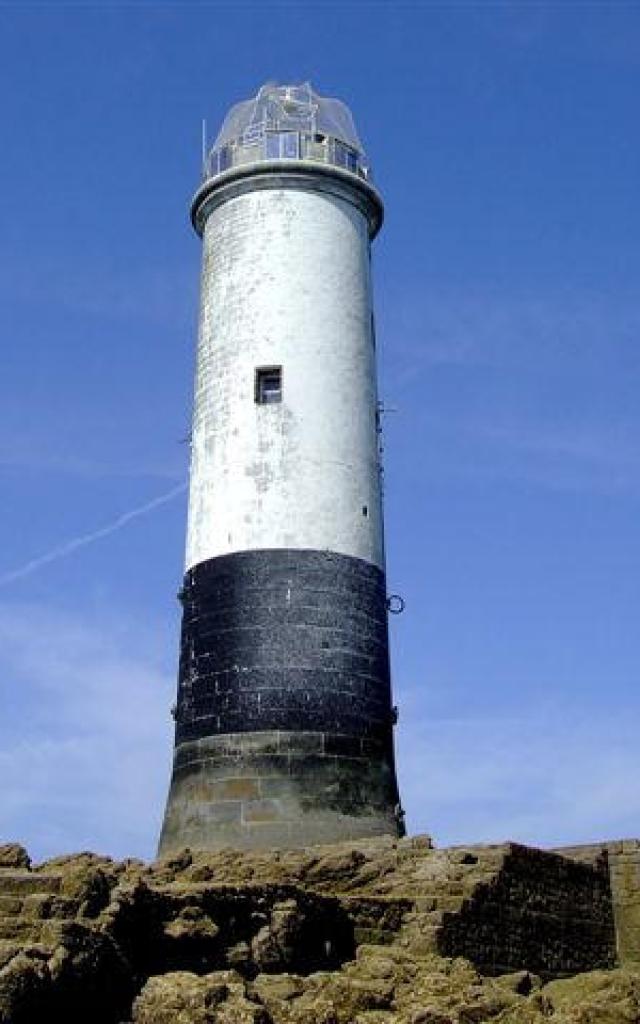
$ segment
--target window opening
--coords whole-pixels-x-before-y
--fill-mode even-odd
[[[278,366],[256,368],[255,374],[255,400],[257,404],[274,404],[282,401],[282,367]]]
[[[279,134],[274,132],[268,132],[266,136],[266,154],[267,158],[279,158],[280,155],[279,146],[280,141]]]
[[[294,132],[285,132],[281,134],[281,154],[283,158],[297,159],[299,155],[298,148],[298,134]]]
[[[300,155],[299,148],[299,136],[298,132],[289,131],[283,132],[271,131],[267,131],[265,151],[267,159],[277,159],[281,158],[290,159],[298,159]]]

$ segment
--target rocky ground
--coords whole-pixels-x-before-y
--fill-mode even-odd
[[[433,851],[427,837],[399,840],[378,840],[278,853],[184,854],[149,865],[82,854],[32,866],[24,849],[14,845],[0,847],[0,1024],[26,1024],[59,1019],[67,1024],[316,1024],[533,1024],[629,1024],[640,1021],[640,969],[598,969],[555,978],[577,953],[571,936],[592,928],[579,956],[606,958],[601,941],[607,920],[593,922],[577,904],[590,878],[562,858],[510,845]],[[562,882],[571,899],[573,918],[548,903]],[[464,944],[472,959],[445,954],[455,942]],[[528,900],[533,917],[508,900]],[[528,942],[527,932],[536,931],[536,946]],[[541,919],[549,918],[547,930],[540,931]]]

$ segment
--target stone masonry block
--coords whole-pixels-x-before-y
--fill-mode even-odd
[[[210,790],[212,799],[224,801],[227,800],[238,800],[243,801],[257,799],[260,795],[260,785],[258,779],[236,778],[232,778],[215,783],[210,783]]]
[[[260,799],[245,802],[242,806],[242,820],[246,823],[273,823],[281,820],[287,815],[283,813],[283,805],[279,800],[271,799]]]

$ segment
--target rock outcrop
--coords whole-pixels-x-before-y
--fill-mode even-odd
[[[320,1024],[479,1024],[488,1020],[509,1024],[606,1024],[640,1022],[640,971],[616,963],[616,934],[606,855],[585,861],[511,844],[434,850],[427,837],[360,841],[294,851],[194,853],[188,852],[149,865],[133,860],[118,862],[86,853],[32,865],[26,852],[14,844],[0,848],[0,1024],[28,1024],[47,1019],[98,1024]]]

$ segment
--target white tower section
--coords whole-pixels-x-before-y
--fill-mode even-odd
[[[383,566],[383,550],[379,459],[376,426],[377,401],[367,218],[350,201],[313,191],[269,189],[238,196],[210,213],[204,231],[200,334],[197,367],[186,567],[229,552],[266,548],[304,548],[335,551]],[[256,375],[262,366],[281,370],[281,400],[265,410],[256,400]]]

